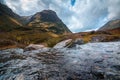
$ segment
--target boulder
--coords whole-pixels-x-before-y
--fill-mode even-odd
[[[68,39],[66,40],[65,40],[56,44],[53,48],[56,48],[54,49],[59,48],[64,48],[68,46],[66,45],[69,45],[72,41],[72,39]]]
[[[91,38],[91,42],[100,42],[106,39],[104,38],[107,36],[103,36],[99,35],[101,36],[94,36]]]
[[[83,39],[79,38],[76,39],[67,47],[70,48],[76,47],[76,45],[80,45],[84,43]]]
[[[44,45],[32,44],[31,44],[25,48],[24,51],[28,51],[41,49],[46,48]]]
[[[74,44],[76,44],[80,45],[84,43],[84,42],[81,38],[77,38],[76,40],[75,38]]]
[[[80,45],[84,43],[84,41],[80,38],[78,38],[74,40],[71,39],[65,40],[61,42],[60,42],[53,47],[54,48],[66,48],[64,47],[71,48],[76,47],[76,45]]]

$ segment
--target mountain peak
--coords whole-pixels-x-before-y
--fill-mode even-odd
[[[39,20],[43,22],[60,22],[61,21],[58,17],[56,13],[57,12],[55,12],[51,10],[44,10],[40,12],[38,12],[30,19],[33,20]]]
[[[44,10],[40,12],[47,13],[52,13],[56,14],[56,12],[52,10]]]
[[[44,10],[40,12],[38,12],[34,15],[32,16],[28,23],[28,26],[35,27],[39,28],[44,29],[45,32],[51,32],[57,34],[62,34],[71,33],[71,32],[67,27],[57,15],[56,12],[55,12],[51,10]]]

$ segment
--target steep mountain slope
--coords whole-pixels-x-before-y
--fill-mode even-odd
[[[19,20],[21,17],[13,12],[12,10],[5,5],[0,3],[0,31],[8,31],[18,26],[22,26],[22,25]]]
[[[114,20],[110,21],[104,25],[104,26],[97,30],[110,30],[118,28],[120,28],[120,20],[118,19],[119,20]]]
[[[29,27],[36,27],[41,29],[42,31],[47,32],[51,32],[57,34],[64,34],[71,33],[71,32],[61,20],[60,20],[55,12],[51,10],[44,10],[41,12],[39,12],[32,16],[28,24]]]

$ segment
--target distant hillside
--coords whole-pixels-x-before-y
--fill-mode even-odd
[[[105,42],[116,41],[120,41],[120,20],[114,20],[110,21],[102,27],[96,31],[82,32],[71,34],[64,37],[67,39],[71,39],[76,40],[74,39],[79,38],[83,39],[83,40],[85,43],[90,42]]]
[[[110,21],[104,25],[104,26],[97,30],[100,30],[98,31],[103,30],[101,31],[106,30],[110,30],[118,28],[120,28],[120,20],[114,20]]]

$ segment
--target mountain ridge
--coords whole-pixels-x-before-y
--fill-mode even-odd
[[[115,28],[120,28],[120,19],[116,19],[118,20],[113,20],[109,21],[103,26],[98,29],[98,31],[108,30],[117,29]]]

